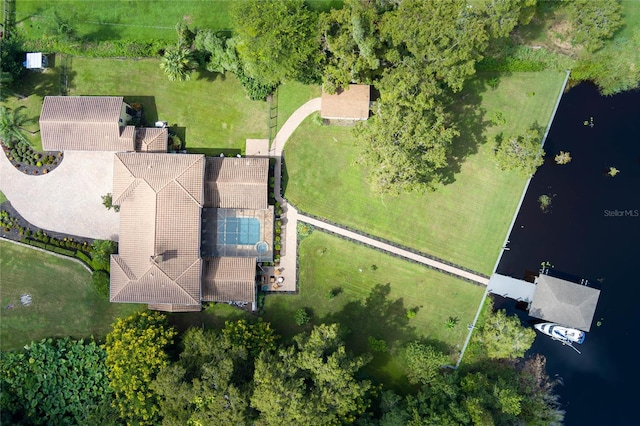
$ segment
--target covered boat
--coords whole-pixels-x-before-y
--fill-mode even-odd
[[[585,332],[580,330],[563,326],[556,323],[545,322],[545,323],[534,324],[534,328],[543,333],[555,339],[569,344],[573,343],[582,344],[585,337]]]

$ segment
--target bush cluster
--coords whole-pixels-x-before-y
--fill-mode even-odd
[[[9,150],[9,160],[15,163],[21,163],[33,166],[42,167],[46,165],[56,165],[58,162],[58,157],[50,154],[44,154],[36,151],[25,142],[18,142]]]
[[[130,58],[149,57],[154,57],[160,55],[164,50],[166,46],[166,42],[154,39],[148,40],[114,40],[94,42],[83,42],[62,40],[58,38],[50,37],[43,37],[45,38],[34,40],[25,40],[22,47],[27,51],[40,51],[46,53],[62,53],[72,55],[100,58],[115,57],[126,57]]]

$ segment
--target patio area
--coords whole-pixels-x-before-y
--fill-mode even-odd
[[[290,270],[282,266],[258,266],[258,286],[262,291],[271,292],[296,292],[296,283],[295,270]]]

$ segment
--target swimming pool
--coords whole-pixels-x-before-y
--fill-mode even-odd
[[[259,220],[255,218],[235,217],[228,217],[217,223],[217,236],[218,244],[225,245],[254,245],[260,241],[260,224]]]

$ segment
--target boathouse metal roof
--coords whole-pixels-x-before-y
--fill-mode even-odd
[[[536,280],[536,288],[529,311],[530,316],[589,332],[591,326],[600,294],[599,290],[547,275],[541,274]]]

